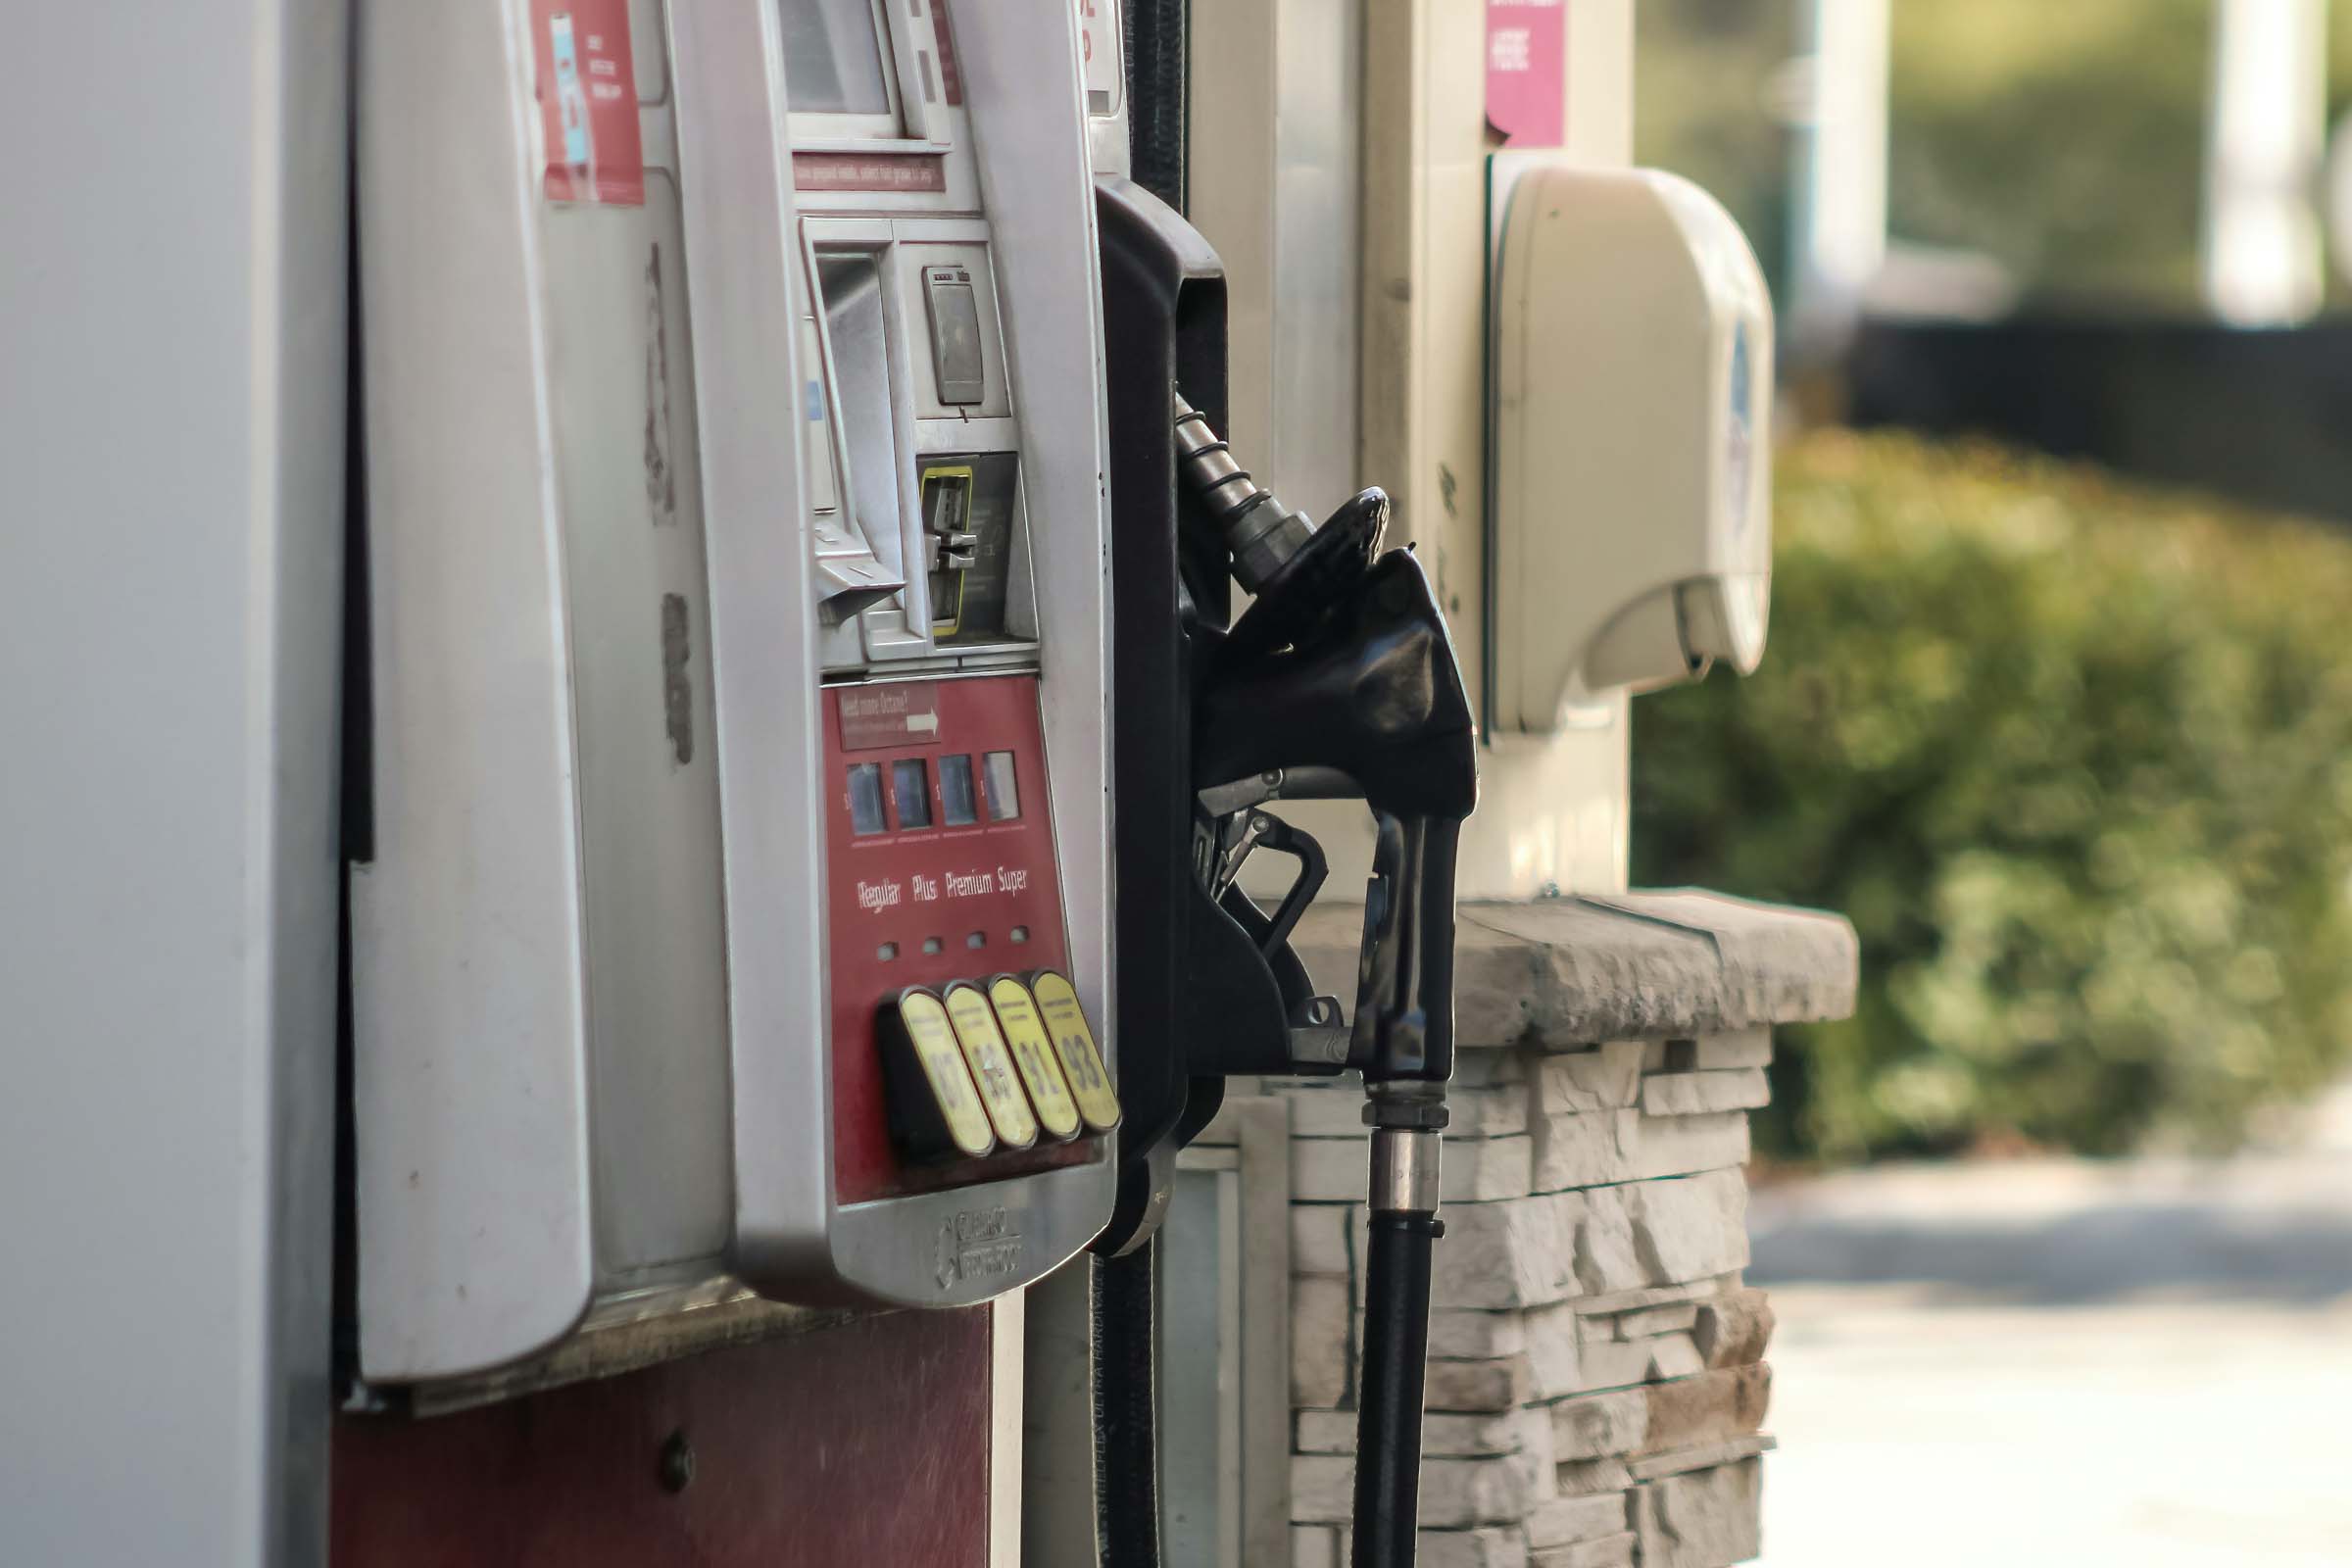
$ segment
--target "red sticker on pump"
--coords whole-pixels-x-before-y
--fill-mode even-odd
[[[549,200],[641,207],[645,188],[639,109],[630,33],[629,0],[531,0],[533,43],[546,152],[545,188]]]
[[[938,684],[898,682],[841,689],[838,699],[844,749],[850,751],[935,744],[940,734]]]

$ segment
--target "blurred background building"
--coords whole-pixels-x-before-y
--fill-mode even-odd
[[[1797,364],[1841,366],[1834,410],[1858,423],[2000,432],[2032,446],[2328,515],[2345,510],[2347,460],[2329,417],[2343,345],[2327,312],[2345,297],[2339,243],[2347,161],[2338,126],[2352,83],[2352,22],[2318,0],[2089,0],[2053,15],[2019,0],[1783,0],[1742,6],[1670,0],[1644,9],[1638,154],[1718,190],[1754,233],[1789,321]]]

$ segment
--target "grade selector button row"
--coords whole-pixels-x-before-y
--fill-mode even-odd
[[[1072,984],[1058,972],[1042,970],[1023,975],[1001,974],[983,982],[956,981],[941,989],[908,986],[884,1005],[879,1022],[892,1136],[909,1160],[972,1158],[1110,1131],[1121,1114],[1098,1047]]]

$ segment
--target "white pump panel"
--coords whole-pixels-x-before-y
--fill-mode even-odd
[[[1642,691],[1700,674],[1717,659],[1747,674],[1761,659],[1770,584],[1770,414],[1773,390],[1773,311],[1758,264],[1736,221],[1698,186],[1662,172],[1548,165],[1526,171],[1512,187],[1498,244],[1494,321],[1495,725],[1534,733],[1559,730],[1576,705],[1621,688]]]

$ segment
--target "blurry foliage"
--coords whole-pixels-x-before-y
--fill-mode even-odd
[[[2001,261],[2029,293],[2102,296],[2118,302],[2196,309],[2205,104],[2210,73],[2212,0],[1893,0],[1889,227],[1904,239],[1980,250]]]
[[[1836,432],[1810,436],[1781,458],[1772,646],[1761,672],[1643,698],[1635,708],[1635,875],[1641,885],[1695,884],[1844,911],[1861,933],[1863,992],[1852,1021],[1784,1031],[1766,1143],[1833,1158],[1944,1150],[1996,1134],[2108,1152],[2154,1135],[2227,1145],[2255,1108],[2327,1083],[2352,1041],[2352,540],[2121,483],[2087,469],[1995,450]]]
[[[1892,0],[1889,227],[1899,240],[1978,251],[2003,262],[2029,296],[2181,311],[2195,311],[2205,107],[2211,68],[2211,0]],[[1641,161],[1681,172],[1716,193],[1742,221],[1776,280],[1785,272],[1792,138],[1774,100],[1785,61],[1801,51],[1809,0],[1641,0],[1636,148]],[[2330,119],[2352,101],[2352,4],[2330,7]]]
[[[1788,261],[1791,140],[1774,97],[1782,85],[1781,71],[1797,48],[1790,0],[1638,0],[1634,144],[1639,162],[1682,173],[1712,192],[1742,224],[1777,293]]]

